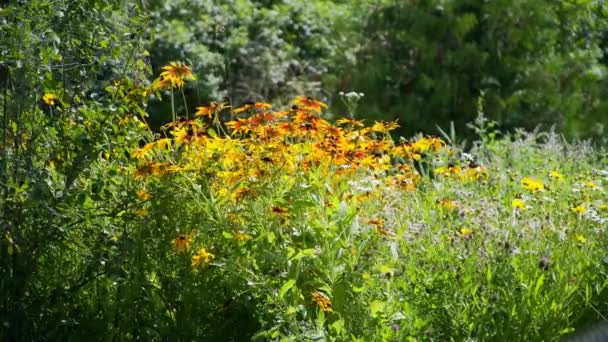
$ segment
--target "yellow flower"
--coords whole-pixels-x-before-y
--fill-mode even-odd
[[[533,192],[537,192],[543,190],[544,188],[544,184],[540,181],[533,179],[529,177],[524,177],[521,181],[521,185],[526,189]]]
[[[278,206],[274,206],[271,208],[271,212],[279,217],[281,221],[281,223],[285,224],[289,222],[290,214],[288,210],[284,208]]]
[[[599,187],[595,182],[591,181],[587,181],[585,184],[585,186],[594,190],[599,189]]]
[[[336,121],[337,124],[342,125],[350,125],[353,127],[364,127],[364,125],[362,121],[349,118],[341,118]]]
[[[581,204],[580,204],[570,209],[574,212],[578,214],[584,214],[587,210],[585,206]]]
[[[411,148],[418,153],[424,153],[428,151],[438,152],[445,144],[440,138],[434,137],[423,137],[419,139],[412,143]]]
[[[582,244],[586,243],[587,239],[584,236],[580,234],[576,234],[575,237],[575,238],[578,242]]]
[[[233,234],[235,240],[241,242],[246,241],[252,239],[252,236],[246,233],[238,232],[237,232]]]
[[[327,106],[326,104],[322,102],[309,97],[301,96],[297,96],[293,101],[293,103],[302,109],[307,110],[316,111],[314,112],[320,113],[322,109],[322,107],[326,108]]]
[[[183,253],[187,252],[193,240],[196,233],[196,231],[193,231],[189,234],[181,234],[172,241],[173,246],[178,252]]]
[[[198,252],[192,258],[192,267],[194,268],[211,263],[215,258],[215,255],[209,252],[204,248],[202,248],[198,250]]]
[[[312,302],[322,309],[325,312],[331,312],[333,311],[331,307],[331,301],[329,297],[323,292],[319,290],[317,290],[312,293]]]
[[[256,109],[264,111],[269,109],[273,106],[272,105],[267,103],[261,102],[256,102],[254,105],[254,106]]]
[[[512,206],[514,209],[523,211],[527,209],[526,208],[524,200],[517,198],[516,198],[512,200]]]
[[[253,103],[246,103],[244,105],[234,109],[233,112],[233,114],[238,114],[246,111],[253,107]]]
[[[454,200],[443,199],[438,202],[441,208],[446,211],[453,211],[457,209],[458,207],[458,205],[456,201]]]
[[[489,172],[488,171],[485,167],[474,164],[471,164],[465,169],[463,174],[461,176],[462,179],[471,181],[472,180],[487,180],[489,176]]]
[[[447,176],[457,175],[460,174],[461,170],[460,166],[449,164],[449,165],[437,167],[434,171],[434,173],[438,175]],[[413,158],[417,160],[420,158]]]
[[[380,133],[386,133],[399,127],[400,127],[397,123],[396,121],[390,122],[379,122],[377,120],[371,128],[372,131]]]
[[[464,239],[468,240],[472,238],[473,230],[467,227],[462,227],[460,231],[461,234]]]
[[[231,121],[226,123],[226,126],[230,128],[232,132],[230,133],[233,135],[240,133],[243,134],[249,132],[251,129],[251,125],[250,120],[244,119],[238,119],[235,121]]]
[[[59,99],[55,94],[51,93],[45,93],[42,98],[43,102],[48,105],[51,106],[55,106],[59,104],[60,103]]]
[[[151,195],[143,189],[141,189],[137,191],[137,195],[140,200],[143,201],[148,201],[151,197]]]
[[[149,213],[147,209],[145,208],[138,208],[135,213],[137,216],[144,217],[148,215]]]
[[[151,156],[152,150],[154,146],[153,144],[147,144],[140,148],[131,151],[131,157],[137,159],[147,159]]]
[[[184,80],[187,79],[191,80],[195,80],[196,78],[193,74],[190,68],[184,64],[180,62],[172,62],[168,65],[162,67],[162,71],[158,79],[155,81],[154,86],[155,89],[169,88],[182,88],[185,84]]]
[[[197,116],[205,116],[211,119],[215,113],[219,113],[222,109],[231,107],[226,103],[212,102],[207,106],[196,107],[197,110],[195,114]]]
[[[162,138],[164,139],[160,139],[155,142],[155,147],[159,148],[160,149],[170,149],[171,147],[171,142],[172,140],[168,138]]]
[[[549,177],[553,179],[560,180],[561,180],[565,177],[557,171],[556,170],[552,170],[549,174]]]

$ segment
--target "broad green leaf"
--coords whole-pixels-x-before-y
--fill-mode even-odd
[[[375,318],[381,313],[385,310],[386,304],[385,302],[377,300],[375,300],[371,302],[369,306],[370,308],[370,312],[371,316]]]
[[[316,249],[312,248],[310,249],[306,249],[298,251],[296,255],[291,258],[291,260],[297,260],[306,257],[311,257],[315,256],[316,252]]]
[[[291,279],[289,280],[283,284],[279,292],[279,298],[282,299],[289,290],[296,284],[296,280],[295,279]]]

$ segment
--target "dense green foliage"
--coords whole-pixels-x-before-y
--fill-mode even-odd
[[[153,14],[150,30],[152,34],[149,48],[155,70],[173,60],[188,60],[199,77],[198,81],[186,88],[186,94],[198,104],[214,100],[225,100],[237,106],[247,101],[268,100],[284,101],[298,94],[318,95],[322,92],[320,80],[330,66],[330,61],[340,47],[333,39],[334,21],[338,7],[330,2],[317,2],[311,6],[308,2],[292,1],[253,1],[249,0],[203,1],[174,0],[170,1],[151,1],[148,8]],[[167,119],[166,113],[170,108],[156,104],[151,109],[151,122],[159,123]]]
[[[335,1],[243,0],[203,1],[41,0],[0,3],[0,340],[142,340],[277,341],[555,340],[608,316],[608,234],[608,155],[605,149],[563,139],[559,133],[599,137],[608,104],[606,4],[599,1]],[[364,127],[356,120],[333,121],[347,113],[357,118],[399,119],[406,132],[446,127],[454,120],[458,133],[469,121],[472,134],[466,147],[454,134],[444,134],[444,140],[427,137],[391,139],[396,124],[384,122]],[[514,126],[533,126],[556,124],[561,131],[525,133]],[[289,104],[292,96],[305,94],[329,102],[329,106],[304,96]],[[231,108],[217,104],[195,108],[213,100],[226,100]],[[366,96],[341,94],[361,90]]]
[[[96,306],[104,304],[107,295],[86,296],[87,286],[110,269],[125,261],[116,257],[129,249],[110,251],[107,243],[109,226],[121,226],[121,218],[116,216],[129,202],[125,186],[112,175],[120,173],[120,164],[128,157],[124,153],[136,145],[143,131],[134,123],[118,124],[126,114],[142,115],[146,96],[125,97],[127,91],[135,92],[146,83],[146,65],[141,57],[144,52],[141,37],[147,23],[134,9],[120,1],[29,1],[0,9],[0,38],[3,49],[0,58],[0,71],[2,78],[0,85],[0,227],[2,256],[0,260],[0,285],[2,302],[0,313],[0,334],[3,340],[59,339],[66,336],[85,336],[100,329],[87,323],[98,321]],[[111,161],[99,158],[111,152],[119,156]],[[107,325],[120,318],[116,316],[106,320]],[[123,302],[124,309],[131,307],[131,303]]]
[[[484,93],[487,115],[503,124],[505,128],[522,127],[533,128],[541,123],[546,130],[553,124],[569,135],[594,134],[601,137],[608,120],[606,97],[607,64],[602,64],[602,58],[608,48],[605,36],[608,31],[608,8],[604,1],[459,1],[395,1],[374,12],[365,26],[372,39],[366,42],[357,59],[357,67],[352,74],[354,87],[374,98],[369,109],[379,113],[393,113],[415,129],[433,130],[434,125],[454,120],[459,128],[474,118],[477,97]]]
[[[361,110],[363,117],[388,119],[399,118],[405,128],[399,132],[410,134],[421,130],[437,134],[436,126],[454,121],[459,132],[466,134],[465,124],[474,118],[477,98],[484,93],[488,118],[499,120],[507,130],[517,127],[535,128],[539,124],[546,130],[555,125],[569,136],[602,138],[608,121],[606,97],[607,93],[608,7],[603,1],[479,1],[475,0],[381,1],[258,1],[245,0],[188,2],[171,0],[154,2],[154,33],[150,50],[158,67],[173,59],[190,59],[201,79],[191,89],[200,101],[224,99],[234,104],[262,98],[277,104],[302,92],[328,101],[337,112],[345,112],[337,92],[361,91],[371,98]],[[161,121],[162,108],[152,116]]]

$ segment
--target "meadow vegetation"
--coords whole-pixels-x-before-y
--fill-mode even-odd
[[[436,135],[420,134],[402,137],[396,131],[409,123],[391,119],[370,119],[360,115],[362,108],[377,105],[377,96],[347,90],[334,94],[338,107],[303,92],[286,101],[296,87],[274,84],[266,95],[281,94],[273,104],[260,99],[237,101],[233,98],[200,99],[195,85],[213,87],[212,74],[199,73],[185,58],[174,58],[153,69],[147,62],[151,17],[129,4],[108,0],[90,2],[31,2],[26,5],[0,7],[1,36],[10,53],[0,55],[0,74],[7,75],[0,84],[0,335],[5,341],[34,340],[320,341],[445,341],[559,340],[608,317],[608,233],[608,152],[597,143],[568,139],[557,130],[506,129],[486,115],[486,105],[497,98],[483,91],[475,95],[467,128],[441,120]],[[275,10],[254,12],[254,16],[276,21],[288,15],[292,2],[261,1]],[[251,9],[248,1],[228,1],[218,10]],[[157,11],[186,17],[190,14],[168,5]],[[193,4],[213,11],[204,1]],[[344,4],[318,1],[328,7]],[[165,120],[154,115],[163,109]]]

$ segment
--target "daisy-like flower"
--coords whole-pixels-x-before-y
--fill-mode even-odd
[[[290,214],[288,210],[284,208],[278,206],[274,206],[271,208],[271,212],[279,217],[282,224],[284,224],[288,223],[290,218]]]
[[[322,108],[327,108],[326,104],[320,101],[314,99],[310,97],[301,96],[297,96],[293,101],[293,103],[302,109],[307,110],[316,111],[314,112],[320,113],[321,112]]]
[[[251,124],[250,120],[246,119],[238,119],[235,121],[231,121],[226,123],[226,126],[230,128],[232,132],[231,134],[233,135],[238,134],[244,134],[250,131],[251,131]]]
[[[256,109],[264,111],[269,109],[273,106],[272,105],[264,102],[258,102],[254,104],[254,106]]]
[[[586,243],[587,239],[582,235],[580,234],[576,234],[575,237],[576,241],[582,244]]]
[[[458,209],[458,204],[455,200],[443,199],[441,200],[437,200],[438,205],[439,203],[440,208],[444,210],[449,212],[454,211],[457,209]]]
[[[512,205],[513,209],[519,210],[522,211],[526,210],[525,201],[519,198],[516,198],[512,200]]]
[[[252,236],[246,233],[240,232],[235,232],[233,235],[235,240],[241,242],[247,241],[253,238],[252,237]]]
[[[532,192],[537,192],[543,190],[544,190],[544,185],[541,181],[533,179],[529,177],[524,177],[521,181],[521,185],[526,189]]]
[[[386,133],[399,127],[400,127],[396,121],[389,122],[385,122],[381,121],[381,122],[376,121],[372,127],[371,128],[372,131],[380,133]]]
[[[587,210],[585,206],[581,204],[580,204],[570,209],[575,213],[580,214],[584,214]]]
[[[55,94],[51,93],[45,93],[42,98],[43,102],[47,105],[50,106],[55,106],[61,103],[59,99]]]
[[[353,127],[364,127],[363,121],[349,118],[342,118],[336,121],[336,123],[340,125],[350,125]]]
[[[426,153],[427,151],[438,152],[445,144],[440,138],[434,137],[422,137],[411,144],[411,148],[418,153]]]
[[[489,172],[488,171],[485,167],[471,163],[464,171],[463,175],[462,173],[462,178],[466,180],[487,180],[489,176]]]
[[[145,208],[140,208],[136,210],[135,213],[137,216],[142,217],[148,216],[149,214],[148,210]]]
[[[596,190],[600,188],[596,183],[590,180],[584,183],[585,187],[589,188],[593,190]]]
[[[223,109],[231,107],[226,103],[212,102],[207,106],[196,107],[197,110],[195,114],[197,116],[205,116],[209,118],[212,118],[214,114],[215,114],[219,112]]]
[[[312,302],[315,304],[325,312],[331,312],[333,311],[331,306],[332,306],[331,300],[325,293],[320,290],[317,290],[312,293]]]
[[[189,234],[181,234],[172,241],[172,245],[178,252],[183,253],[187,252],[190,247],[193,240],[196,232],[193,231]]]
[[[255,105],[252,103],[247,103],[233,110],[233,114],[238,114],[246,111],[252,108]]]
[[[151,151],[150,149],[140,148],[132,151],[131,152],[131,157],[137,159],[147,159],[150,155]]]
[[[137,191],[137,197],[142,201],[148,201],[151,197],[151,196],[148,192],[143,189],[141,189]]]
[[[210,263],[215,259],[215,255],[209,252],[204,248],[200,248],[196,254],[192,257],[192,264],[191,264],[193,268],[196,268],[200,266],[206,265]]]
[[[553,171],[549,172],[549,177],[556,180],[563,180],[564,176],[556,170],[551,170]]]
[[[185,84],[184,79],[195,80],[196,78],[189,67],[184,64],[180,62],[172,62],[167,65],[161,68],[163,70],[158,78],[155,82],[154,88],[158,89],[169,88],[182,88]]]
[[[473,230],[467,227],[464,227],[460,229],[461,236],[466,240],[470,240],[472,238]]]
[[[384,227],[384,219],[382,218],[371,218],[373,219],[369,219],[367,223],[372,225],[375,227],[374,230],[378,235],[386,237],[391,237],[395,234],[390,231]]]
[[[456,175],[460,174],[461,170],[462,170],[460,166],[452,164],[448,164],[448,165],[435,168],[434,173],[437,175],[448,176]]]

